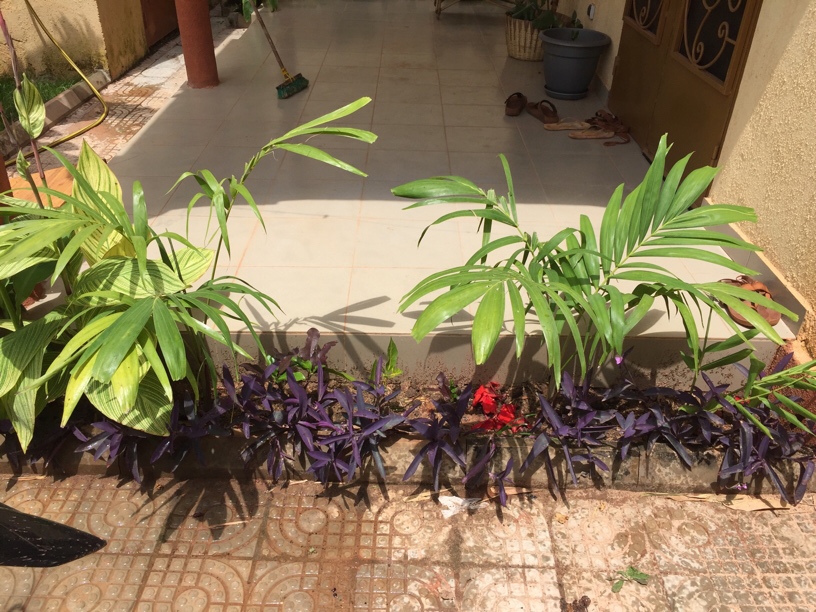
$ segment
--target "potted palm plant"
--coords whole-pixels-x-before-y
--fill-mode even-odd
[[[575,12],[570,16],[557,12],[559,0],[515,0],[515,6],[506,13],[506,43],[509,56],[516,59],[532,61],[541,61],[544,56],[544,48],[538,34],[544,30],[563,27],[580,28],[582,25]]]

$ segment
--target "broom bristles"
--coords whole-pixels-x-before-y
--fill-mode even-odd
[[[285,81],[276,88],[279,99],[284,99],[292,96],[308,87],[309,81],[299,73],[297,75]]]

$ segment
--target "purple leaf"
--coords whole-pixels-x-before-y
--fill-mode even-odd
[[[774,374],[778,373],[785,369],[790,362],[794,355],[792,352],[786,354],[775,366],[771,373]]]
[[[485,469],[496,452],[497,448],[491,436],[488,442],[480,449],[479,458],[470,470],[466,474],[462,481],[465,485],[474,478],[482,475]]]
[[[406,481],[414,474],[421,463],[424,457],[427,452],[429,445],[425,445],[418,453],[413,460],[406,471],[403,477],[403,481]]]
[[[521,472],[525,472],[536,457],[546,450],[550,444],[550,440],[546,433],[542,432],[537,437],[530,452],[524,461],[521,466]],[[547,458],[549,458],[549,453],[547,453]]]
[[[785,501],[792,504],[794,503],[787,491],[785,486],[776,472],[767,462],[764,462],[765,472],[780,494]]]
[[[801,502],[807,490],[808,483],[811,479],[816,468],[816,462],[812,459],[800,464],[800,472],[797,484],[794,493],[794,503],[797,504]]]

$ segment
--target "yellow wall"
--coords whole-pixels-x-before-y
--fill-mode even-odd
[[[47,28],[74,61],[84,69],[106,68],[115,79],[147,53],[140,0],[29,0]],[[22,68],[31,73],[65,74],[73,71],[51,42],[37,27],[22,0],[2,0],[2,10],[15,44]],[[10,73],[7,48],[0,43],[0,73]]]
[[[117,78],[147,54],[147,46],[140,0],[99,0],[99,15],[106,46],[107,66],[112,78]]]
[[[787,281],[812,304],[816,303],[816,155],[816,0],[766,0],[762,8],[720,160],[721,171],[712,188],[710,200],[752,206],[758,214],[758,224],[746,224],[739,228],[749,239],[764,248],[766,257],[781,271]],[[816,317],[809,312],[800,333],[800,338],[811,353],[816,355]]]
[[[608,91],[611,88],[615,58],[617,54],[622,31],[623,17],[626,0],[560,0],[558,11],[570,15],[575,11],[585,28],[596,30],[607,34],[613,40],[610,48],[606,50],[601,58],[597,72],[598,77]],[[594,4],[596,8],[594,20],[590,21],[587,15],[587,8],[589,4]]]
[[[96,0],[31,0],[32,5],[49,30],[72,58],[84,68],[98,67],[105,64],[105,50]],[[23,69],[33,73],[47,72],[52,73],[68,73],[71,69],[47,37],[36,28],[32,18],[22,0],[2,0],[2,10],[11,34]],[[7,49],[5,44],[0,44],[0,70],[5,73],[10,72]]]

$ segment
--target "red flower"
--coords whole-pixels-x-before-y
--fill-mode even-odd
[[[500,397],[498,390],[501,386],[496,382],[490,382],[485,385],[479,386],[474,394],[473,407],[481,407],[484,414],[490,416],[494,415],[498,410],[498,401]]]
[[[495,418],[501,425],[505,425],[512,422],[515,418],[516,414],[516,407],[512,404],[504,404]]]
[[[495,416],[479,423],[473,427],[473,430],[494,431],[501,429],[509,424],[514,433],[526,424],[523,417],[516,417],[516,407],[512,404],[504,404]]]

